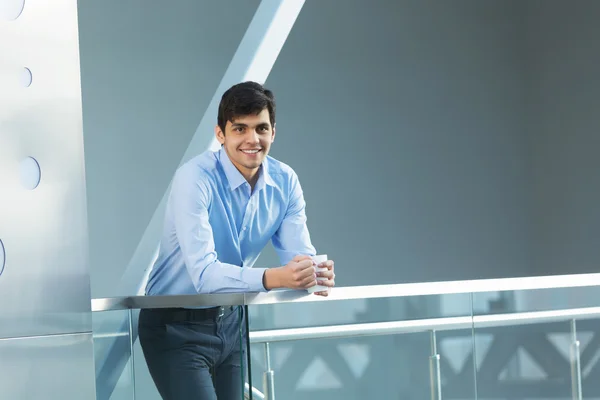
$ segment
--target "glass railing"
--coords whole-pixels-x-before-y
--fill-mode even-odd
[[[135,365],[136,357],[132,357],[134,348],[135,336],[133,321],[134,310],[126,309],[109,311],[94,312],[92,320],[96,371],[96,381],[97,399],[128,400],[137,398],[135,390]]]
[[[250,350],[240,358],[240,364],[246,366],[240,376],[240,393],[244,386],[245,398],[289,400],[310,398],[331,400],[376,398],[391,399],[527,399],[580,399],[598,397],[600,362],[600,274],[567,276],[335,288],[327,299],[297,291],[246,294],[148,297],[141,296],[93,300],[98,399],[161,399],[139,344],[137,328],[139,310],[156,310],[173,307],[238,306],[249,315],[249,335],[239,334]],[[173,372],[162,369],[165,377]]]
[[[589,375],[596,367],[599,350],[598,341],[600,309],[600,287],[572,287],[568,288],[543,288],[532,290],[513,290],[476,293],[473,297],[475,349],[477,364],[477,391],[480,398],[519,398],[568,399],[597,398],[598,376]]]
[[[364,298],[330,301],[280,303],[250,306],[251,345],[253,384],[269,396],[275,391],[278,399],[322,398],[333,399],[397,398],[406,399],[421,399],[436,396],[444,389],[442,382],[446,383],[455,373],[454,359],[460,358],[472,349],[471,294],[450,294],[398,297]],[[464,398],[474,398],[474,385],[451,389]],[[365,289],[377,293],[377,287]],[[474,382],[471,374],[469,381]]]

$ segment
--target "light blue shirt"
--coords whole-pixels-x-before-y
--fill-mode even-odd
[[[262,278],[266,268],[252,268],[264,247],[271,239],[280,259],[281,265],[285,265],[297,255],[315,255],[316,251],[311,242],[306,222],[304,197],[297,175],[290,167],[270,157],[266,157],[259,171],[259,177],[253,192],[245,179],[232,163],[223,148],[216,152],[208,151],[194,158],[180,167],[175,174],[166,209],[165,223],[157,259],[152,269],[146,289],[147,295],[166,295],[265,291]]]

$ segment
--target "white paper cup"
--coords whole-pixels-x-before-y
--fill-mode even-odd
[[[328,290],[328,286],[317,285],[319,284],[307,289],[309,293],[319,292]],[[312,259],[317,265],[328,260],[327,255],[317,255],[311,257]],[[318,272],[327,271],[327,268],[321,268],[315,267],[317,273]],[[317,277],[317,282],[321,280],[326,280],[325,278],[321,278]]]

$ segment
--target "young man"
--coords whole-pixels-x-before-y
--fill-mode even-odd
[[[176,172],[167,206],[165,224],[158,257],[150,276],[146,291],[148,295],[172,295],[206,293],[259,292],[277,288],[306,289],[316,285],[316,277],[324,278],[323,286],[334,287],[334,263],[330,260],[318,266],[327,268],[325,272],[315,273],[315,266],[310,257],[316,254],[306,224],[305,203],[298,177],[290,167],[267,156],[275,137],[275,102],[272,92],[253,82],[245,82],[233,86],[222,95],[215,134],[222,146],[218,152],[205,152],[185,164]],[[245,328],[241,307],[215,307],[196,309],[168,309],[142,310],[139,319],[139,338],[152,377],[164,400],[239,400],[243,398],[242,379],[245,343],[240,334]],[[252,267],[269,239],[273,243],[283,266],[269,269]],[[328,292],[317,292],[325,297]]]

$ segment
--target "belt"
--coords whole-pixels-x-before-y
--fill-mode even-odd
[[[159,314],[161,319],[164,323],[175,322],[195,321],[218,320],[227,316],[239,308],[236,306],[222,306],[217,307],[198,309],[174,308],[153,309],[153,311]]]

